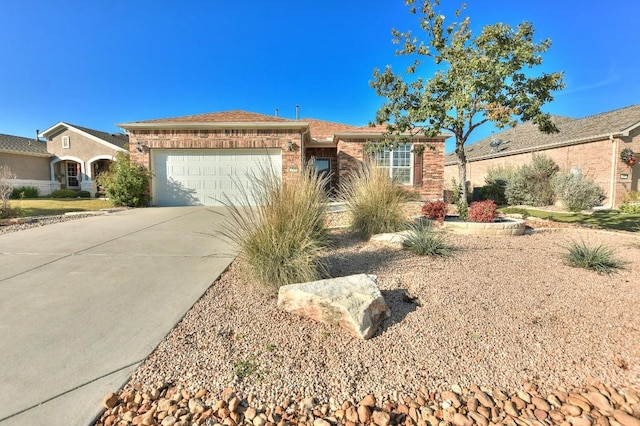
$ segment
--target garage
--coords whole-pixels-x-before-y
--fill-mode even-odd
[[[282,158],[281,149],[151,149],[153,178],[152,193],[152,203],[157,206],[183,206],[194,205],[217,206],[221,205],[225,195],[234,202],[240,202],[241,193],[238,187],[250,188],[252,184],[250,177],[252,173],[257,173],[261,168],[272,167],[280,176],[282,172]]]

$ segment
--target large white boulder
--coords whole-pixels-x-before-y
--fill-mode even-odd
[[[377,285],[377,279],[376,275],[359,274],[350,276],[282,286],[279,290],[278,301],[278,307],[288,312],[304,316],[324,323],[341,326],[357,337],[367,339],[373,336],[381,322],[390,316],[390,311],[383,298]]]

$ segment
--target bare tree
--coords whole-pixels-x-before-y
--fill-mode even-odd
[[[10,209],[9,200],[13,190],[13,184],[12,182],[16,177],[12,172],[10,167],[6,165],[0,165],[0,217],[5,217],[8,213]]]

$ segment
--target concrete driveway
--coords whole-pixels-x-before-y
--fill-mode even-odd
[[[123,385],[135,369],[154,349],[235,257],[236,253],[217,233],[223,220],[213,209],[185,207],[128,210],[0,235],[0,425],[46,424],[51,425],[87,425],[100,413],[102,397]]]

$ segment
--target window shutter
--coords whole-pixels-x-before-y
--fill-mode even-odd
[[[418,186],[421,187],[423,182],[423,154],[417,155],[419,154],[414,153],[413,158],[413,182],[414,186]]]

